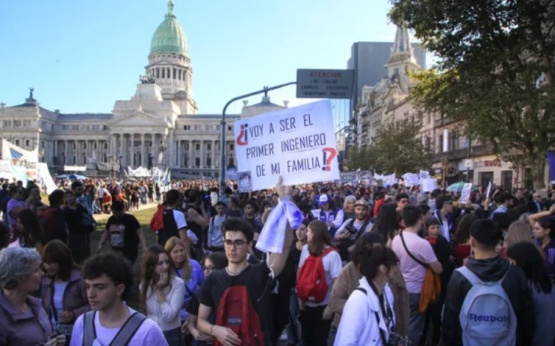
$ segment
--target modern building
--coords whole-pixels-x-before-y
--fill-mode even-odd
[[[360,100],[362,93],[362,89],[366,86],[374,86],[388,74],[384,67],[388,62],[392,53],[393,42],[354,42],[351,48],[351,56],[347,63],[347,68],[355,70],[355,86],[350,110],[352,115]],[[426,67],[426,51],[420,44],[412,43],[411,45],[413,52],[414,59],[418,65],[425,69]]]
[[[47,163],[53,172],[61,171],[64,165],[86,165],[88,175],[107,175],[111,172],[101,171],[97,167],[113,167],[112,163],[117,163],[124,167],[159,167],[172,169],[172,177],[218,177],[220,169],[221,114],[197,114],[198,107],[193,96],[193,70],[185,33],[175,16],[173,0],[169,0],[167,14],[153,34],[145,73],[132,99],[115,101],[112,113],[100,114],[87,113],[69,114],[43,108],[35,98],[33,88],[23,104],[12,106],[1,105],[0,110],[0,137],[24,149],[31,150],[39,146],[40,160]],[[227,115],[226,134],[226,166],[235,166],[233,131],[233,122],[237,119],[288,107],[271,103],[266,94],[260,103],[250,106],[245,101],[241,114]]]

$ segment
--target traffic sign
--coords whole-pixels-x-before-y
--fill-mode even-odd
[[[354,80],[354,70],[338,70],[316,69],[297,69],[297,98],[323,98],[346,99],[352,99]]]

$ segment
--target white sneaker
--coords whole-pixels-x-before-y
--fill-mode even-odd
[[[288,339],[287,331],[288,330],[284,329],[281,334],[279,338],[280,341],[287,341]]]

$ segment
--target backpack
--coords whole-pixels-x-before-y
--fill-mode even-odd
[[[146,318],[144,314],[136,312],[131,315],[120,329],[109,345],[110,346],[127,346]],[[97,336],[94,321],[96,311],[90,311],[85,313],[83,319],[83,346],[92,346]]]
[[[500,345],[515,345],[516,341],[516,336],[517,320],[511,303],[505,291],[502,286],[502,283],[510,269],[510,265],[509,268],[503,277],[499,281],[493,282],[483,282],[471,271],[466,266],[456,270],[465,277],[472,285],[464,300],[459,317],[461,326],[464,345],[485,345],[489,346]]]
[[[299,274],[296,286],[297,292],[297,296],[303,301],[307,301],[315,303],[319,303],[325,299],[328,289],[328,285],[326,281],[325,271],[322,260],[323,257],[335,250],[335,249],[331,247],[322,251],[319,256],[310,255],[305,261],[299,271]]]
[[[150,223],[150,231],[154,233],[159,231],[163,231],[164,227],[163,213],[166,208],[166,206],[159,204],[156,211],[152,217]]]
[[[251,298],[245,285],[234,285],[227,288],[220,299],[217,310],[216,321],[216,325],[227,327],[237,334],[241,340],[243,345],[264,345],[264,334],[259,317],[252,304]],[[222,344],[215,338],[214,343],[215,346],[222,346]]]

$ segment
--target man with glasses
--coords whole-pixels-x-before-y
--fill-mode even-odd
[[[275,282],[272,278],[271,273],[275,277],[279,276],[286,262],[293,240],[293,233],[288,226],[281,254],[270,253],[268,263],[263,262],[257,265],[249,265],[248,260],[248,255],[251,249],[254,233],[250,224],[243,219],[235,218],[227,218],[222,225],[224,237],[225,254],[228,260],[228,264],[225,270],[216,271],[205,280],[199,295],[200,306],[198,320],[198,328],[200,332],[213,336],[223,345],[240,345],[248,342],[230,328],[230,324],[218,323],[216,317],[223,312],[217,310],[222,307],[221,298],[226,294],[228,289],[235,286],[246,286],[251,305],[259,319],[246,321],[249,325],[254,326],[259,320],[264,336],[263,345],[274,345],[279,337],[281,330],[277,331],[274,325],[274,314],[270,303]],[[238,325],[246,325],[243,320]]]

